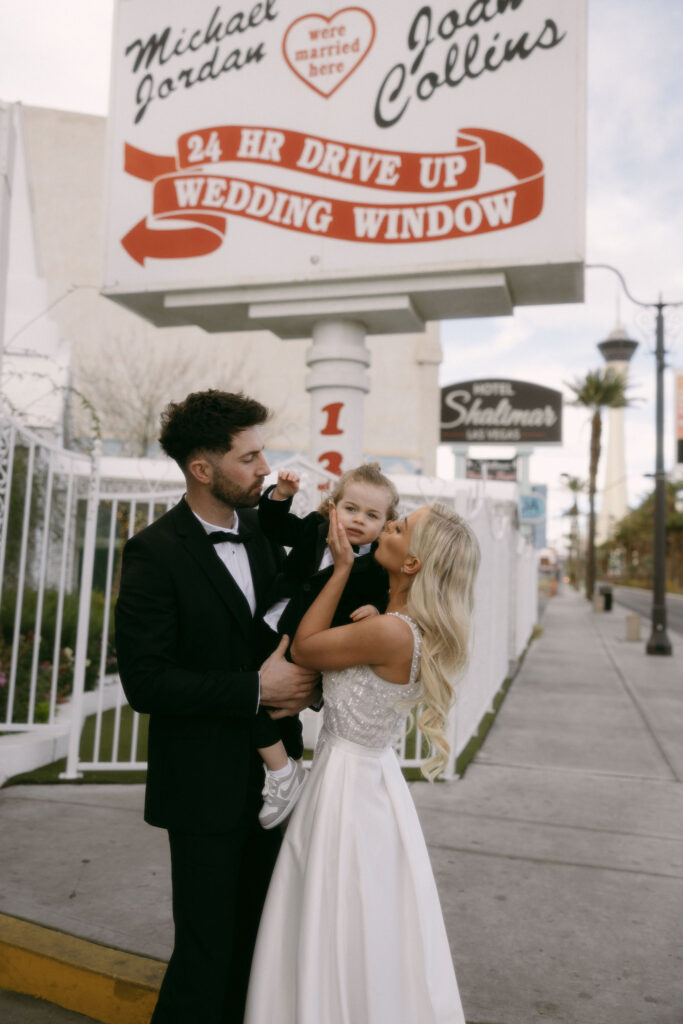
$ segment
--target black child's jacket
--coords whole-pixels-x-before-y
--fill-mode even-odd
[[[280,501],[269,498],[272,486],[261,497],[258,508],[259,521],[265,535],[272,541],[290,548],[282,570],[276,577],[266,602],[267,608],[285,597],[291,599],[278,622],[279,635],[287,634],[292,641],[301,620],[332,574],[333,566],[318,570],[326,545],[329,523],[319,512],[313,512],[302,518],[290,513],[291,500]],[[332,626],[348,624],[353,611],[365,604],[374,605],[381,614],[386,610],[388,599],[388,577],[386,571],[373,558],[376,542],[369,553],[356,557],[332,621]]]

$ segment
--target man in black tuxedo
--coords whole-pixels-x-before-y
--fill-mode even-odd
[[[257,821],[264,770],[251,735],[260,703],[276,709],[274,717],[294,715],[315,700],[316,675],[285,660],[286,639],[264,662],[259,611],[282,560],[282,552],[262,534],[255,511],[268,470],[259,429],[269,414],[260,403],[240,395],[211,390],[190,395],[181,403],[169,405],[162,418],[161,446],[178,462],[186,478],[186,495],[173,509],[129,540],[124,548],[120,592],[116,610],[116,643],[120,676],[131,707],[150,716],[145,821],[169,831],[171,858],[175,944],[151,1024],[239,1024],[242,1019],[252,953],[265,894],[280,841],[279,831],[263,831]],[[300,732],[295,729],[285,739],[291,757],[302,754]]]

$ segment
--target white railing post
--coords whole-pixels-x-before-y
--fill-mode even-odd
[[[35,443],[29,443],[26,467],[26,484],[25,488],[18,576],[16,590],[14,623],[7,702],[6,723],[11,725],[13,718],[17,678],[19,670],[19,663],[18,659],[21,634],[21,624],[26,576],[26,570],[31,522],[31,508],[33,492],[33,471],[35,459]]]
[[[524,614],[519,605],[518,596],[520,573],[520,560],[518,536],[517,532],[511,532],[508,537],[507,554],[510,569],[509,573],[507,597],[509,613],[507,637],[509,673],[512,674],[519,658],[520,653],[517,640],[520,616]]]
[[[6,416],[0,404],[0,599],[3,592],[5,557],[9,527],[9,516],[16,435],[16,429],[14,423]]]
[[[80,778],[82,774],[78,771],[80,738],[82,732],[86,665],[91,608],[94,562],[98,513],[101,443],[96,439],[92,458],[86,510],[77,631],[74,658],[74,672],[71,702],[71,717],[66,770],[59,777],[64,780],[72,780]]]

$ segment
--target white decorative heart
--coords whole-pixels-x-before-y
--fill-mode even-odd
[[[283,39],[283,54],[292,71],[308,86],[325,98],[329,98],[359,66],[371,48],[375,35],[375,25],[370,13],[359,7],[347,7],[328,17],[320,14],[308,14],[297,19],[288,27]]]

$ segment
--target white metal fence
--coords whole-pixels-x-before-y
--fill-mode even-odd
[[[85,770],[116,771],[146,768],[146,719],[129,708],[117,676],[113,642],[113,605],[117,596],[121,552],[127,538],[157,518],[178,500],[180,492],[141,493],[112,488],[112,482],[101,478],[98,450],[90,457],[60,450],[6,418],[0,420],[0,622],[0,732],[23,731],[56,723],[60,703],[70,691],[70,734],[65,778],[75,778]],[[456,707],[450,726],[451,758],[446,775],[454,775],[456,758],[467,745],[530,636],[537,614],[536,555],[514,528],[510,509],[480,494],[477,498],[458,490],[456,483],[420,477],[395,477],[405,511],[437,499],[469,518],[482,547],[482,564],[477,584],[474,638],[470,667],[459,685]],[[295,500],[295,512],[304,513],[316,505],[332,476],[301,457],[285,463],[299,472],[303,484]],[[404,766],[418,766],[425,751],[420,732],[413,730],[400,738],[396,748]],[[321,716],[311,715],[304,720],[305,739],[312,745]]]
[[[74,671],[75,603],[79,559],[83,557],[83,518],[89,490],[96,486],[97,460],[61,449],[18,425],[13,419],[0,415],[0,607],[3,628],[0,634],[0,731],[9,732],[55,724],[58,703],[70,687]]]

